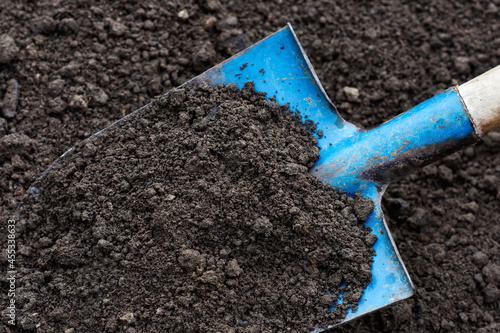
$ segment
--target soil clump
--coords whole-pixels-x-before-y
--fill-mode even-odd
[[[32,243],[30,258],[23,261],[23,266],[33,268],[24,278],[23,295],[30,295],[28,308],[20,310],[19,317],[25,318],[35,311],[44,330],[76,329],[80,331],[111,331],[133,327],[140,331],[196,332],[245,331],[310,331],[317,325],[324,328],[339,321],[351,305],[355,308],[371,278],[371,264],[375,250],[371,247],[377,239],[363,223],[373,209],[373,202],[357,194],[354,198],[338,192],[307,173],[320,156],[313,124],[254,90],[252,83],[247,83],[241,91],[233,84],[226,86],[202,85],[175,89],[97,135],[76,145],[30,189],[24,208],[28,225],[22,237]],[[332,311],[328,310],[338,299],[341,293],[344,300]],[[45,282],[43,286],[36,283],[42,275]]]

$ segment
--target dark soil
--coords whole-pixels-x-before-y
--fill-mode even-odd
[[[500,63],[500,26],[498,1],[363,1],[271,1],[256,4],[248,1],[111,1],[72,0],[66,1],[2,1],[0,5],[0,105],[0,183],[2,219],[17,218],[20,231],[25,227],[12,210],[12,200],[23,194],[42,172],[61,154],[76,143],[147,103],[151,98],[179,85],[249,44],[255,42],[291,22],[328,93],[346,119],[366,127],[378,124],[452,85],[463,82]],[[384,331],[417,332],[496,332],[500,323],[499,297],[500,189],[500,138],[498,133],[491,133],[480,143],[390,185],[383,201],[387,219],[401,254],[416,285],[416,295],[412,298],[354,322],[337,331],[377,332]],[[353,99],[344,93],[344,86],[359,89],[359,98]],[[17,252],[20,258],[29,258],[31,245],[27,243]],[[1,307],[6,301],[6,282],[2,280]],[[19,274],[30,274],[32,267],[18,267]],[[7,265],[2,254],[2,277]]]
[[[341,320],[350,304],[355,308],[371,278],[371,266],[376,238],[363,224],[373,209],[373,202],[359,195],[350,198],[323,184],[308,172],[320,155],[310,122],[302,123],[291,111],[255,92],[252,84],[248,82],[241,91],[234,85],[216,87],[203,84],[195,88],[176,89],[97,136],[78,144],[62,161],[35,184],[37,194],[22,202],[28,226],[18,241],[32,248],[30,258],[17,264],[34,269],[22,278],[25,286],[19,298],[28,303],[17,314],[22,327],[27,330],[36,323],[29,319],[35,313],[43,331],[61,331],[68,328],[90,332],[112,331],[132,327],[140,331],[197,332],[226,332],[244,328],[248,331],[311,331],[316,324],[323,328]],[[344,301],[331,312],[327,310],[341,295]]]

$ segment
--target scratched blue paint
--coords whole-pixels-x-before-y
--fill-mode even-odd
[[[405,174],[412,170],[423,166],[434,160],[459,149],[464,142],[471,143],[476,139],[472,125],[456,91],[451,89],[439,94],[380,126],[370,130],[362,130],[338,143],[335,148],[322,152],[321,156],[313,173],[319,176],[324,173],[329,183],[350,193],[354,193],[358,190],[370,196],[374,195],[373,191],[377,191],[377,186],[386,185],[396,176]]]
[[[343,322],[350,320],[411,296],[413,292],[412,282],[400,258],[383,217],[381,206],[381,199],[386,187],[393,177],[422,166],[439,157],[454,151],[464,143],[472,143],[476,138],[472,127],[455,91],[449,90],[420,105],[396,118],[372,130],[362,130],[342,119],[324,91],[290,25],[186,83],[235,84],[241,89],[246,81],[253,81],[257,91],[266,92],[268,98],[275,97],[277,102],[283,105],[288,103],[292,110],[299,111],[301,115],[315,122],[324,135],[318,143],[321,148],[321,156],[312,173],[332,186],[352,194],[358,190],[375,201],[375,209],[366,222],[378,239],[374,245],[376,253],[372,267],[372,282],[365,290],[356,312],[349,312]],[[127,116],[92,136],[98,135],[110,127],[118,126],[126,120]],[[50,172],[50,166],[41,177]],[[52,165],[59,164],[63,156]],[[314,333],[323,330],[319,327]]]
[[[366,289],[356,312],[349,311],[344,322],[411,296],[413,292],[412,283],[401,260],[385,223],[381,208],[381,198],[387,185],[393,177],[429,162],[437,156],[427,156],[420,161],[417,157],[424,151],[450,144],[472,136],[474,132],[467,115],[456,92],[450,90],[443,93],[396,118],[374,129],[367,131],[358,128],[342,119],[324,91],[291,27],[287,26],[273,35],[195,78],[186,84],[196,84],[203,81],[213,84],[235,84],[241,89],[246,81],[253,81],[257,91],[268,93],[267,98],[274,97],[281,104],[289,104],[290,108],[315,122],[324,135],[319,141],[321,156],[312,173],[333,186],[353,194],[358,190],[375,201],[375,209],[366,223],[379,238],[374,245],[376,253],[372,267],[372,281]],[[407,162],[393,165],[403,153],[409,153]],[[374,168],[374,175],[365,173]],[[313,332],[321,332],[319,328]]]
[[[326,95],[314,72],[308,63],[307,57],[302,55],[302,48],[295,38],[291,27],[286,27],[248,49],[218,65],[188,82],[185,84],[196,84],[200,82],[207,82],[215,84],[225,84],[234,83],[241,89],[246,82],[253,81],[257,91],[268,93],[266,97],[275,97],[277,102],[281,104],[289,104],[290,108],[296,111],[300,111],[301,115],[315,121],[319,126],[327,140],[320,140],[318,145],[325,151],[330,148],[329,143],[333,145],[344,138],[349,136],[356,132],[357,128],[353,125],[344,121],[338,114],[335,108]]]

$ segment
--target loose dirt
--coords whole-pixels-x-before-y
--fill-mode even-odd
[[[22,202],[28,225],[20,240],[31,243],[31,259],[20,262],[25,267],[32,267],[32,273],[23,276],[25,287],[19,297],[29,303],[18,314],[23,328],[28,329],[31,322],[25,320],[35,313],[41,329],[48,331],[73,328],[79,331],[101,331],[133,327],[140,331],[198,332],[245,331],[305,331],[338,323],[351,305],[355,308],[371,278],[372,246],[376,239],[363,224],[373,209],[373,202],[358,195],[350,198],[323,184],[308,172],[319,157],[312,121],[301,122],[301,117],[255,91],[251,82],[240,91],[235,85],[219,86],[200,85],[195,88],[176,89],[96,136],[79,144],[30,189],[37,194]],[[327,311],[339,298],[342,293],[344,300],[332,311]],[[44,286],[34,287],[43,275]]]
[[[291,2],[278,0],[255,3],[237,0],[229,1],[96,1],[90,0],[48,1],[21,1],[1,1],[0,41],[0,185],[2,222],[14,217],[21,232],[25,223],[15,215],[12,205],[53,161],[69,148],[116,120],[148,103],[151,98],[181,84],[238,51],[283,27],[288,21],[292,23],[327,92],[345,119],[365,127],[377,125],[441,91],[476,76],[500,63],[500,25],[498,0],[436,1],[297,1]],[[491,132],[481,143],[425,168],[389,186],[383,200],[385,215],[402,257],[416,286],[416,295],[410,299],[360,319],[335,332],[360,332],[495,332],[499,330],[500,172],[500,136]],[[23,288],[23,269],[29,275],[33,267],[18,266],[18,287]],[[0,305],[7,304],[7,281],[1,280]],[[6,276],[5,246],[1,245],[0,274]],[[20,243],[29,250],[17,252],[19,258],[29,258],[32,243]],[[6,232],[0,232],[0,244],[5,244]]]

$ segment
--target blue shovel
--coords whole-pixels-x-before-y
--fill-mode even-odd
[[[290,107],[315,122],[322,135],[318,140],[321,156],[311,172],[325,183],[352,194],[358,191],[375,201],[375,209],[366,222],[378,239],[374,245],[376,253],[372,267],[372,281],[365,290],[356,312],[349,311],[343,323],[412,296],[414,287],[385,222],[381,207],[381,198],[389,183],[396,178],[479,141],[482,134],[500,126],[500,66],[459,87],[454,87],[443,92],[395,118],[373,129],[363,130],[342,119],[326,94],[290,24],[288,26],[193,79],[185,84],[196,84],[203,81],[212,84],[225,84],[234,83],[240,88],[248,81],[254,81],[256,91],[266,92],[268,97],[274,96],[280,104],[288,103]]]
[[[290,24],[288,26],[249,48],[186,83],[195,84],[203,81],[212,84],[225,84],[234,83],[240,88],[248,81],[254,81],[256,91],[266,92],[268,97],[274,96],[280,104],[288,103],[290,107],[315,122],[322,135],[318,140],[321,156],[311,172],[325,183],[352,194],[358,191],[375,201],[375,209],[366,222],[378,239],[374,245],[376,253],[372,267],[372,281],[365,290],[356,312],[349,311],[343,323],[396,302],[412,296],[414,287],[385,222],[381,207],[381,198],[389,183],[395,178],[428,164],[478,141],[483,134],[500,126],[500,66],[459,87],[454,87],[443,92],[395,118],[373,129],[363,130],[343,120],[327,96]]]
[[[378,239],[374,245],[376,253],[372,267],[372,281],[365,290],[356,312],[349,311],[343,323],[412,296],[414,287],[385,222],[381,207],[381,198],[389,183],[395,178],[428,164],[478,141],[483,134],[500,127],[500,66],[463,85],[445,91],[378,127],[368,130],[361,129],[343,120],[326,94],[290,24],[258,43],[185,83],[192,86],[204,81],[210,84],[235,84],[241,89],[246,81],[253,81],[257,91],[268,93],[267,97],[274,96],[280,104],[288,104],[291,109],[299,112],[317,124],[318,136],[321,155],[311,172],[324,182],[351,195],[358,191],[375,202],[375,209],[366,222]],[[321,331],[331,327],[317,328],[316,333]]]

